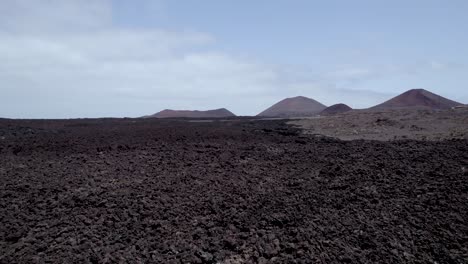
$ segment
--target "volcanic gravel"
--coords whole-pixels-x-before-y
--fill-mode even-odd
[[[259,121],[237,120],[190,123],[184,120],[103,119],[98,120],[40,121],[0,120],[0,263],[416,263],[468,263],[468,141],[464,139],[429,142],[407,140],[387,142],[357,140],[345,141],[305,135],[281,121]]]
[[[354,110],[330,116],[324,116],[299,119],[293,120],[288,123],[303,128],[305,133],[323,135],[344,140],[352,140],[361,139],[387,141],[396,140],[408,139],[428,141],[441,141],[455,139],[463,139],[468,140],[468,108],[462,109],[439,110],[423,109],[372,110]]]

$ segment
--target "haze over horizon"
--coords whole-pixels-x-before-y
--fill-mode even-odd
[[[443,1],[439,0],[389,1],[359,0],[355,1],[261,0],[254,1],[234,0],[217,1],[147,0],[138,1],[112,0],[2,0],[0,7],[0,117],[17,118],[137,117],[155,113],[164,109],[186,109],[201,110],[226,108],[238,115],[254,115],[282,99],[301,95],[309,97],[327,105],[344,103],[354,108],[366,108],[383,102],[409,89],[421,88],[462,103],[468,103],[468,37],[466,33],[468,2],[461,0]]]

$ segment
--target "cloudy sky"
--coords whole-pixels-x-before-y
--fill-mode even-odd
[[[154,113],[166,108],[203,110],[225,107],[239,115],[254,115],[282,98],[300,95],[308,96],[328,105],[343,102],[355,108],[370,107],[411,88],[423,88],[458,101],[468,104],[468,0],[350,0],[160,0],[0,0],[0,116],[14,118],[63,118],[86,117],[135,117]]]

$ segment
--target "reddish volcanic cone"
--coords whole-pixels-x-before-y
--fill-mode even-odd
[[[339,103],[341,104],[336,104],[326,108],[319,114],[324,115],[330,115],[334,114],[343,113],[352,110],[352,108],[345,104]]]
[[[301,96],[285,99],[279,102],[257,115],[257,116],[272,117],[287,117],[310,116],[319,113],[326,108],[326,106],[312,99]]]
[[[203,111],[193,110],[195,111],[189,110],[173,110],[167,109],[147,117],[160,118],[215,118],[232,117],[236,116],[233,113],[228,110],[224,108],[220,108],[222,109],[219,109]]]
[[[434,109],[449,109],[456,106],[462,105],[462,104],[448,99],[423,89],[412,89],[397,96],[383,103],[376,106],[372,107],[372,109],[381,109],[404,108],[415,108],[420,107]]]

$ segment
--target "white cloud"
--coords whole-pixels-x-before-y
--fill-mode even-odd
[[[0,113],[7,117],[56,118],[73,117],[124,116],[141,116],[167,108],[204,109],[226,107],[238,114],[255,114],[284,97],[299,95],[309,96],[328,104],[340,102],[360,102],[354,107],[365,107],[379,102],[383,98],[379,92],[351,91],[343,89],[348,80],[359,81],[373,76],[373,72],[364,68],[345,67],[328,73],[293,70],[282,66],[265,64],[254,60],[216,51],[214,36],[201,32],[179,32],[160,29],[126,29],[112,25],[112,6],[110,1],[82,0],[3,0],[0,6],[0,78],[2,82],[0,101]],[[360,100],[364,94],[366,99]]]
[[[112,21],[112,9],[110,0],[19,0],[2,0],[0,7],[0,24],[4,30],[19,32],[37,33],[42,32],[65,32],[81,30],[89,30],[101,28],[109,26]]]

